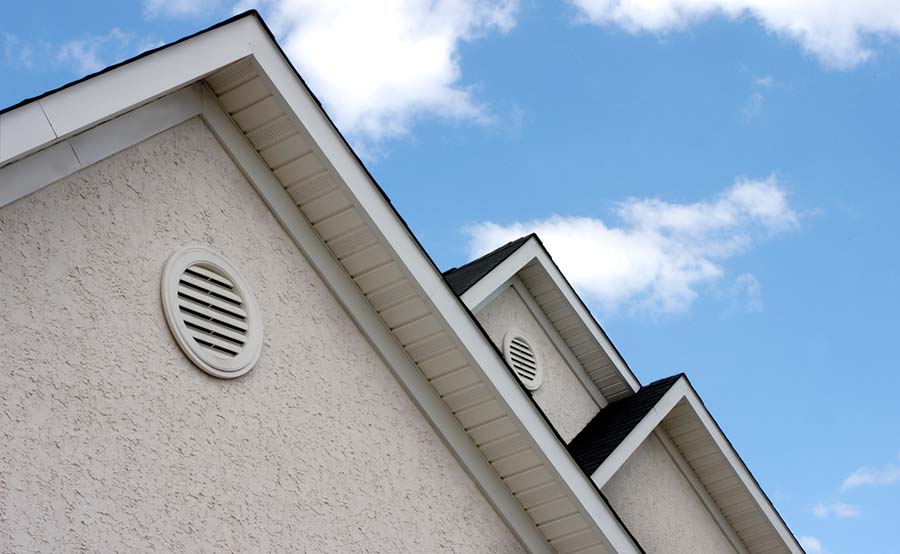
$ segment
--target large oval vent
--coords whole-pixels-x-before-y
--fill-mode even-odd
[[[507,333],[504,342],[504,356],[517,377],[528,390],[535,390],[540,387],[543,379],[543,369],[538,356],[530,340],[516,329]]]
[[[247,284],[230,263],[216,253],[204,247],[188,247],[176,251],[170,258],[163,272],[162,287],[163,306],[168,324],[178,343],[193,362],[209,374],[222,378],[235,378],[248,372],[259,358],[262,342],[262,327],[258,309]]]

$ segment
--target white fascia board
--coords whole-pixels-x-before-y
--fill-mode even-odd
[[[683,375],[671,387],[644,418],[629,434],[591,476],[592,480],[601,489],[658,427],[671,410],[682,400],[686,401],[714,442],[716,446],[784,543],[792,553],[800,554],[804,552],[786,525],[721,430],[711,416],[696,392]]]
[[[545,249],[538,244],[537,259],[579,317],[587,327],[593,337],[601,346],[616,368],[633,392],[637,392],[642,387],[620,354],[593,317],[587,310],[580,298],[562,274]]]
[[[750,554],[740,538],[734,530],[714,501],[706,488],[689,465],[672,440],[663,429],[658,428],[654,431],[654,435],[659,440],[670,459],[690,485],[700,499],[707,511],[730,542],[732,546],[738,554]]]
[[[54,140],[57,136],[38,102],[34,102],[0,115],[0,166],[7,160],[12,160]]]
[[[485,379],[494,389],[499,399],[513,416],[529,433],[553,470],[572,493],[597,530],[617,553],[639,553],[640,549],[592,483],[576,464],[555,432],[537,409],[508,368],[496,349],[476,323],[473,316],[451,290],[438,270],[399,217],[355,155],[341,137],[274,44],[267,40],[254,43],[253,54],[263,77],[269,80],[273,91],[289,108],[288,113],[297,118],[298,126],[305,128],[331,170],[341,178],[353,196],[356,207],[364,214],[408,275],[423,288],[436,314],[454,335],[462,349],[469,354],[474,369],[484,372]]]
[[[43,110],[56,138],[49,141],[16,147],[18,162],[0,166],[0,191],[11,188],[9,178],[22,171],[37,178],[29,186],[29,192],[81,169],[73,145],[77,143],[89,159],[101,158],[105,149],[109,154],[114,135],[85,137],[74,142],[66,139],[196,81],[230,63],[251,55],[262,70],[260,76],[267,80],[275,96],[280,98],[300,128],[305,128],[324,159],[348,187],[359,210],[369,218],[374,229],[408,274],[423,288],[435,311],[470,357],[473,367],[481,371],[509,412],[529,433],[546,461],[566,486],[596,529],[617,553],[639,553],[640,548],[587,477],[569,455],[564,445],[510,372],[498,352],[478,326],[473,317],[447,285],[438,269],[431,261],[311,95],[257,18],[244,17],[69,87],[37,101]],[[60,166],[48,175],[38,175],[43,169],[34,163],[44,152],[28,157],[23,155],[41,150],[52,151]],[[423,403],[431,418],[435,412]],[[399,351],[391,363],[399,363]],[[28,104],[3,115],[17,112]]]
[[[142,141],[201,113],[201,85],[191,85],[91,128],[84,132],[56,142],[28,156],[0,168],[0,208],[88,166]]]
[[[463,302],[475,313],[490,302],[490,300],[504,288],[511,278],[533,260],[537,260],[589,331],[594,339],[609,358],[633,392],[639,391],[640,385],[622,357],[585,307],[575,292],[556,266],[545,249],[533,236],[462,295]]]
[[[463,302],[473,313],[477,313],[492,301],[495,296],[503,291],[513,277],[529,263],[536,258],[540,247],[535,238],[532,237],[518,248],[504,260],[473,285],[460,297]]]
[[[450,410],[383,323],[362,293],[322,242],[307,220],[301,215],[294,202],[228,115],[223,112],[214,96],[204,90],[202,115],[204,120],[259,193],[283,227],[369,341],[449,449],[497,512],[529,552],[536,554],[550,554],[552,551],[547,541],[468,435],[464,431]]]
[[[605,408],[609,403],[600,390],[587,373],[579,361],[538,304],[527,287],[517,275],[508,281],[510,286],[517,292],[529,311],[544,331],[557,351],[564,359],[584,388],[587,393],[595,402],[600,409]],[[507,287],[501,287],[498,292],[504,291]]]
[[[688,386],[685,377],[680,377],[669,389],[641,421],[592,474],[591,478],[598,487],[602,488],[633,454],[647,438],[658,426],[679,401],[685,397]]]
[[[718,425],[710,414],[692,386],[685,380],[686,391],[684,396],[722,454],[781,539],[791,552],[797,554],[805,554],[803,550],[792,533],[774,507]]]
[[[0,115],[0,167],[45,147],[51,143],[76,134],[194,82],[213,72],[252,53],[252,37],[258,37],[256,18],[243,17],[114,68]]]

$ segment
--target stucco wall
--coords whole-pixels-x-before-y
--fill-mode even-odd
[[[516,290],[509,287],[475,315],[494,343],[502,350],[504,336],[510,329],[517,328],[524,333],[533,341],[542,362],[544,371],[544,380],[542,386],[533,393],[533,397],[567,443],[598,413],[599,408],[552,342]]]
[[[523,552],[519,544],[448,451],[201,121],[194,119],[0,210],[0,403],[0,552],[495,552]],[[232,382],[213,379],[190,364],[172,339],[160,309],[159,281],[163,264],[174,248],[195,243],[211,245],[239,267],[257,295],[266,329],[262,359],[251,373]]]
[[[648,554],[736,554],[734,549],[661,443],[654,435],[650,435],[602,489],[614,509]]]

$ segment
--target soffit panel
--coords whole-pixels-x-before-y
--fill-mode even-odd
[[[325,244],[433,387],[556,552],[563,554],[602,554],[611,552],[605,538],[587,518],[572,494],[545,460],[534,443],[506,409],[491,385],[483,380],[470,365],[466,356],[443,326],[423,291],[409,279],[386,249],[362,212],[353,202],[349,191],[331,171],[303,129],[293,123],[286,110],[265,86],[254,61],[248,57],[209,76],[205,81],[222,106],[276,176]]]

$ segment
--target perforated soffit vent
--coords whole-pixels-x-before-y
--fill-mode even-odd
[[[504,356],[518,378],[528,390],[536,390],[541,386],[543,379],[543,368],[532,342],[518,330],[510,330],[504,338]]]
[[[161,287],[163,307],[168,324],[176,340],[191,361],[208,374],[221,378],[235,378],[247,373],[259,359],[262,345],[262,325],[257,304],[245,280],[227,260],[207,247],[184,247],[173,253],[164,267]]]

